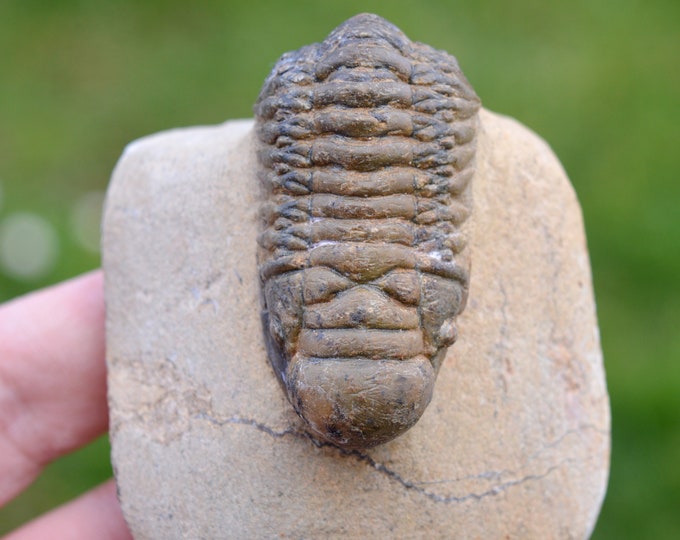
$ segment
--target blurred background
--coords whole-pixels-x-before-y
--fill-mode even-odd
[[[99,212],[109,176],[125,144],[134,139],[172,127],[219,123],[227,119],[248,117],[264,78],[281,53],[324,38],[332,28],[356,13],[372,10],[398,25],[409,37],[454,53],[487,108],[516,118],[546,138],[562,161],[582,202],[589,243],[613,416],[613,451],[609,491],[593,538],[680,538],[680,137],[680,3],[673,0],[580,0],[557,2],[534,0],[467,2],[416,0],[319,2],[134,0],[0,0],[0,302],[99,266]],[[29,490],[0,511],[0,534],[92,487],[111,475],[106,437],[78,452],[53,463]]]

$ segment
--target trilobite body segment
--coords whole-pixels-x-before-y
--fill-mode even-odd
[[[368,447],[388,441],[411,427],[420,417],[431,399],[435,377],[448,346],[456,340],[455,319],[465,305],[468,290],[469,264],[465,222],[471,210],[470,187],[473,170],[479,100],[460,71],[454,57],[410,40],[394,26],[375,15],[359,15],[341,25],[323,42],[283,55],[266,81],[256,105],[260,174],[264,192],[258,259],[262,287],[264,331],[271,363],[295,408],[318,437],[347,448]]]

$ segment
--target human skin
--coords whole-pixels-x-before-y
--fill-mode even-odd
[[[29,486],[48,463],[85,445],[108,430],[105,357],[103,273],[96,271],[0,305],[0,457],[0,506],[5,504]],[[110,480],[101,485],[8,534],[3,540],[54,539],[85,539],[120,540],[132,538],[124,521],[116,495],[114,482]]]

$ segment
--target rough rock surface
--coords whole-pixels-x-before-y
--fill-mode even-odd
[[[123,510],[136,539],[211,538],[586,538],[594,526],[606,488],[609,459],[609,411],[582,219],[576,197],[558,161],[545,143],[515,121],[482,111],[474,194],[471,289],[467,308],[459,320],[459,339],[442,364],[431,404],[419,422],[401,438],[367,451],[346,451],[312,442],[281,390],[265,356],[259,312],[258,286],[255,268],[257,193],[251,120],[171,131],[131,143],[117,165],[107,199],[104,230],[107,313],[107,352],[113,460]]]

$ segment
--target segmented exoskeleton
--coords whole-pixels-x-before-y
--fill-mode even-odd
[[[348,448],[367,447],[390,440],[415,424],[429,403],[436,374],[448,348],[456,339],[455,317],[464,309],[468,290],[469,258],[464,224],[471,210],[470,182],[474,172],[475,141],[479,101],[451,55],[411,41],[399,30],[378,16],[365,14],[352,18],[334,30],[325,41],[283,55],[267,79],[255,107],[264,200],[258,258],[262,287],[264,332],[270,361],[296,410],[318,437]]]

